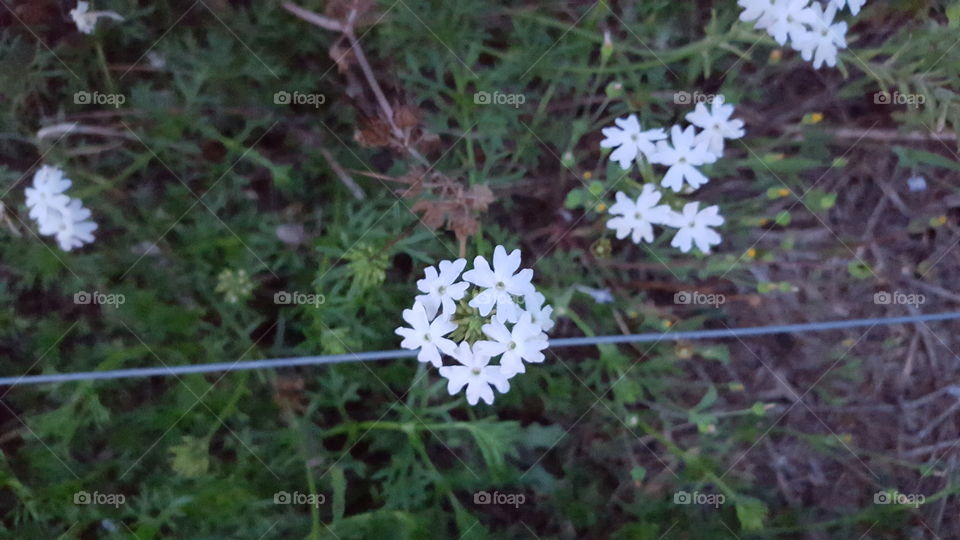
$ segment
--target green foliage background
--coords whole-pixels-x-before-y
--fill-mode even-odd
[[[458,253],[452,233],[425,229],[390,184],[364,173],[400,176],[414,165],[403,153],[363,147],[353,140],[363,117],[351,84],[327,55],[338,36],[300,21],[274,2],[97,1],[96,9],[122,12],[126,22],[102,21],[94,36],[77,34],[62,3],[5,1],[0,16],[0,180],[8,223],[0,249],[0,367],[6,376],[390,349],[423,267]],[[741,452],[775,425],[762,400],[734,397],[744,384],[704,385],[690,377],[691,363],[724,366],[733,361],[726,344],[560,350],[522,377],[492,406],[468,407],[435,373],[408,361],[2,389],[0,442],[0,532],[9,538],[136,538],[445,537],[683,538],[799,534],[812,525],[844,538],[870,527],[876,537],[897,530],[909,519],[902,507],[874,507],[868,491],[851,498],[849,508],[793,507],[776,498],[771,481],[735,467]],[[960,66],[948,53],[957,33],[957,4],[896,1],[861,16],[878,22],[855,28],[839,69],[814,73],[792,51],[772,59],[773,41],[737,20],[736,2],[517,2],[403,0],[376,4],[378,23],[357,31],[379,79],[394,100],[418,106],[425,129],[440,136],[441,148],[426,156],[437,170],[468,185],[489,184],[498,196],[465,255],[489,254],[497,243],[520,248],[559,317],[555,336],[700,328],[724,317],[722,311],[676,312],[648,291],[631,288],[634,270],[598,263],[611,236],[596,205],[656,177],[651,169],[625,176],[599,152],[599,128],[633,111],[647,126],[670,125],[686,112],[671,101],[676,90],[722,93],[747,111],[748,142],[708,169],[713,182],[702,196],[728,216],[721,251],[711,257],[678,254],[664,236],[646,250],[613,241],[613,260],[651,263],[649,278],[689,284],[722,276],[747,291],[789,295],[791,284],[768,283],[746,270],[755,259],[776,260],[792,248],[788,243],[747,256],[753,232],[766,223],[788,226],[792,214],[808,220],[832,209],[836,194],[805,186],[840,163],[820,124],[801,121],[808,112],[840,113],[797,101],[783,116],[801,138],[757,126],[787,90],[816,77],[827,78],[840,102],[857,102],[880,88],[924,94],[930,105],[887,120],[906,129],[952,128],[960,121],[956,90]],[[95,244],[68,254],[34,233],[21,194],[39,162],[63,167],[100,226]],[[35,137],[39,129],[68,122],[109,128],[114,135]],[[723,493],[728,502],[718,509],[673,504],[675,490]],[[474,91],[523,93],[527,102],[519,108],[475,104]],[[124,94],[127,102],[115,110],[73,102],[80,91]],[[909,168],[958,166],[954,159],[903,150],[900,164]],[[356,178],[368,197],[357,202],[337,179],[321,147]],[[275,105],[276,91],[323,93],[322,107]],[[80,290],[125,295],[122,306],[76,305],[72,296]],[[317,507],[273,504],[276,492],[322,493],[326,501]],[[274,304],[278,290],[324,294],[321,307]],[[525,494],[521,507],[474,504],[477,491]],[[125,495],[120,506],[73,504],[79,491]],[[250,294],[230,303],[228,277],[242,270],[250,277]],[[307,240],[294,247],[277,239],[278,225],[303,225]],[[616,303],[599,305],[575,288],[615,286]],[[839,435],[803,434],[825,455],[838,451]],[[783,188],[803,196],[797,208],[777,205]],[[663,435],[684,422],[698,428],[680,441]],[[613,56],[599,59],[604,29],[613,33]],[[148,50],[165,60],[162,68],[149,69]],[[310,0],[302,6],[320,12],[324,3]]]

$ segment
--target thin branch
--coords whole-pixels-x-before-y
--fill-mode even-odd
[[[341,167],[332,154],[326,149],[321,147],[318,150],[341,181],[357,200],[364,200],[365,194],[363,190],[345,170]]]

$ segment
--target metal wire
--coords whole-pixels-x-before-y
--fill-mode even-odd
[[[330,355],[169,366],[160,366],[87,372],[61,373],[0,378],[0,386],[15,386],[156,376],[172,376],[185,374],[283,368],[288,367],[407,358],[415,357],[418,352],[409,350],[390,350]],[[960,319],[960,311],[934,314],[839,320],[796,324],[706,330],[633,334],[550,339],[550,348],[594,345],[727,338],[740,338],[773,334],[817,332],[850,328],[912,324]]]

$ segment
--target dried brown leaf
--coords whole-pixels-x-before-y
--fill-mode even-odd
[[[468,195],[468,203],[471,209],[481,212],[486,211],[490,204],[494,203],[495,198],[493,193],[487,184],[480,184],[472,187]]]
[[[365,121],[363,127],[355,133],[354,138],[359,145],[369,148],[378,148],[390,145],[390,126],[385,122],[376,118]]]
[[[420,122],[420,114],[414,107],[407,105],[400,105],[394,112],[394,122],[401,130],[408,130],[417,127]]]

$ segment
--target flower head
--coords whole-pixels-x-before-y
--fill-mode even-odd
[[[465,386],[467,401],[470,405],[476,405],[481,398],[486,404],[493,404],[494,394],[491,387],[495,387],[500,393],[506,393],[509,389],[509,377],[503,373],[500,366],[489,366],[490,357],[475,350],[466,342],[462,342],[450,353],[461,365],[440,367],[439,371],[440,375],[448,380],[447,390],[450,395],[458,394]]]
[[[431,322],[422,303],[416,301],[411,309],[403,310],[402,317],[409,324],[411,328],[399,327],[394,332],[404,338],[400,347],[407,349],[420,349],[417,358],[421,362],[429,362],[436,367],[442,366],[440,352],[451,354],[455,347],[455,343],[444,337],[455,329],[456,325],[450,321],[449,314],[442,314]]]
[[[81,33],[88,34],[92,34],[95,29],[98,19],[104,17],[119,21],[124,21],[123,17],[117,13],[112,11],[89,11],[89,2],[85,1],[79,1],[76,7],[69,12],[77,28]]]
[[[724,153],[724,139],[738,139],[744,136],[744,121],[730,118],[734,111],[734,106],[725,104],[722,96],[718,96],[712,104],[712,109],[701,103],[697,103],[695,110],[686,115],[686,120],[702,130],[696,137],[696,143],[707,141],[709,151],[719,157]]]
[[[227,303],[234,304],[247,300],[251,296],[255,286],[248,273],[243,269],[234,270],[229,268],[221,271],[218,277],[218,282],[215,288],[215,291],[223,294]]]
[[[440,369],[440,374],[448,379],[448,389],[451,396],[466,387],[467,401],[473,406],[481,399],[490,405],[494,400],[493,386],[502,393],[509,391],[508,379],[515,374],[524,371],[523,362],[543,362],[542,350],[548,346],[545,330],[553,327],[552,307],[544,305],[545,299],[532,285],[533,270],[527,269],[519,270],[521,259],[519,249],[509,254],[499,244],[494,250],[492,267],[484,257],[476,256],[472,270],[463,273],[467,260],[443,261],[426,269],[426,277],[416,282],[421,294],[417,296],[412,309],[404,310],[403,317],[410,327],[396,328],[396,333],[404,338],[400,346],[407,349],[419,349],[417,357],[422,362],[429,362]],[[510,336],[517,342],[511,346],[509,339],[502,344],[496,341],[485,343],[492,333],[497,336]],[[443,354],[454,357],[460,364],[455,366],[444,366]],[[490,365],[491,357],[503,355],[498,364]]]
[[[632,241],[639,244],[641,240],[651,243],[654,239],[653,225],[662,224],[668,218],[671,211],[668,205],[658,205],[662,195],[652,184],[645,184],[641,193],[635,201],[621,192],[616,192],[616,202],[609,208],[609,213],[615,217],[608,220],[607,228],[616,230],[616,238],[621,239],[631,236]]]
[[[488,316],[495,305],[496,307],[496,319],[502,322],[514,322],[518,319],[520,310],[515,301],[514,296],[522,296],[535,291],[531,281],[534,272],[530,269],[518,270],[521,260],[520,250],[516,249],[508,255],[502,245],[495,247],[492,268],[484,257],[478,255],[474,260],[474,268],[463,274],[463,279],[485,290],[472,299],[468,305],[479,310],[482,316]]]
[[[694,243],[705,254],[709,254],[711,246],[719,244],[721,240],[720,235],[710,228],[724,224],[724,218],[719,215],[719,208],[715,205],[699,210],[699,202],[691,202],[684,206],[682,213],[673,212],[668,225],[679,229],[671,242],[671,246],[678,248],[685,253],[689,251]]]
[[[615,119],[616,127],[606,127],[601,130],[605,137],[600,144],[601,148],[615,148],[610,157],[612,161],[617,161],[624,170],[629,169],[634,160],[641,154],[649,160],[656,149],[654,142],[667,138],[662,127],[641,132],[641,127],[636,115],[632,113],[629,117]]]
[[[525,372],[524,361],[532,363],[541,363],[544,359],[544,355],[541,351],[548,347],[547,337],[539,325],[533,323],[531,313],[524,313],[510,331],[503,323],[495,320],[483,327],[483,332],[494,341],[485,340],[477,342],[474,346],[476,352],[492,357],[501,354],[500,365],[506,375],[510,377],[516,374]]]
[[[695,167],[716,162],[717,155],[708,150],[709,142],[705,140],[697,141],[696,130],[692,125],[683,130],[679,126],[675,125],[671,129],[671,142],[662,141],[657,144],[657,151],[651,158],[652,162],[668,166],[669,168],[662,181],[662,185],[677,192],[681,190],[685,181],[695,190],[710,180]]]
[[[470,283],[457,281],[466,264],[466,260],[461,258],[454,261],[443,260],[438,264],[439,272],[432,266],[426,268],[425,272],[426,278],[417,281],[417,289],[426,294],[415,296],[416,301],[421,302],[426,310],[428,317],[434,317],[441,306],[444,312],[452,315],[455,310],[455,302],[463,298]]]

